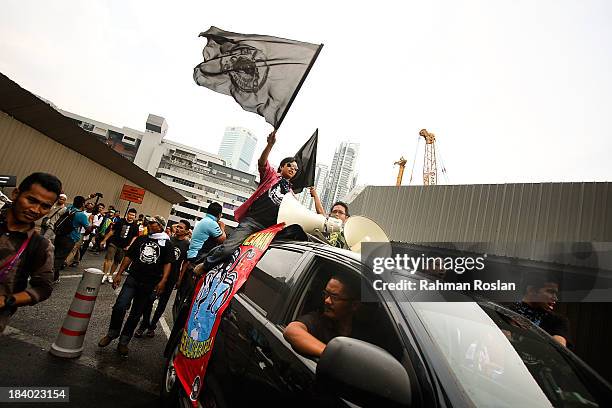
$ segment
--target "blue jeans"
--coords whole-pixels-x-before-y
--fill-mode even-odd
[[[253,219],[245,216],[233,232],[230,237],[226,239],[223,243],[217,246],[211,250],[206,258],[205,263],[204,270],[208,271],[214,266],[223,261],[231,255],[242,243],[248,236],[268,227]]]
[[[152,319],[151,316],[154,300],[154,298],[150,298],[146,303],[143,312],[142,320],[139,327],[143,330],[155,330],[158,322],[164,312],[170,297],[176,284],[178,277],[176,273],[171,273],[163,292],[159,297],[157,306]]]
[[[142,314],[147,303],[152,297],[156,283],[143,283],[138,281],[131,276],[128,276],[116,301],[113,307],[108,333],[109,337],[114,339],[120,336],[119,344],[127,345],[131,339]],[[130,306],[130,302],[133,304],[125,324],[123,322],[127,310]],[[123,323],[123,329],[121,329]]]

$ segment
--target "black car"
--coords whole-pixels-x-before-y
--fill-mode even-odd
[[[371,292],[377,301],[363,303],[353,321],[367,336],[359,338],[338,337],[329,342],[320,360],[299,355],[283,337],[283,329],[297,317],[321,307],[323,302],[321,293],[332,273],[343,272],[363,280],[359,254],[312,242],[273,242],[248,279],[226,309],[217,335],[200,402],[202,406],[223,407],[246,406],[378,406],[427,407],[463,406],[528,407],[612,407],[612,389],[604,380],[571,352],[557,343],[545,332],[505,308],[490,302],[477,302],[466,296],[464,302],[417,302],[404,292]],[[189,405],[177,379],[171,362],[190,308],[190,299],[179,312],[165,352],[167,360],[162,388],[162,400]]]

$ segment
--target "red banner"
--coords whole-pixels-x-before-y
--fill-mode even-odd
[[[178,377],[193,406],[197,408],[197,400],[202,388],[207,366],[211,355],[215,337],[223,312],[235,294],[242,286],[276,234],[283,229],[284,224],[278,224],[261,231],[250,235],[234,253],[229,261],[219,264],[206,274],[205,278],[199,280],[195,290],[188,320],[183,330],[179,346],[179,352],[174,359],[174,366]]]

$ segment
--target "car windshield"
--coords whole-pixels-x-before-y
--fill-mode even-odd
[[[436,343],[459,383],[477,406],[513,407],[518,406],[541,407],[603,407],[611,401],[610,388],[598,377],[585,367],[570,353],[557,346],[549,336],[518,315],[500,306],[487,302],[411,302],[425,326],[429,335]]]

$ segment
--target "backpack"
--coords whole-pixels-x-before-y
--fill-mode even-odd
[[[75,214],[80,211],[67,211],[59,217],[54,226],[54,230],[56,237],[62,237],[71,234],[74,229],[73,224]]]

